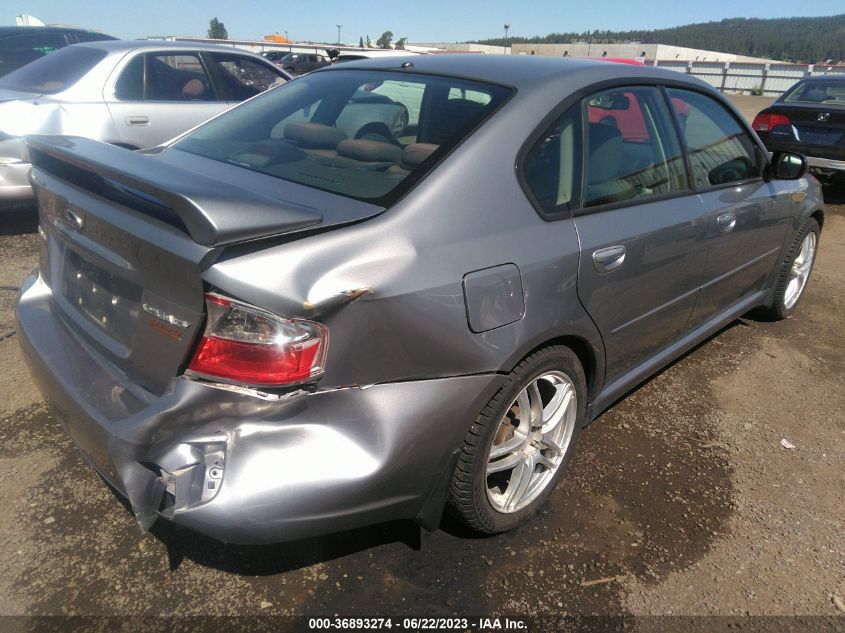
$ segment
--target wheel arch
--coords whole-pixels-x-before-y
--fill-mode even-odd
[[[535,345],[523,353],[517,358],[512,358],[506,368],[508,372],[512,371],[520,362],[532,354],[544,348],[560,345],[567,347],[573,351],[581,364],[584,371],[587,386],[588,402],[593,401],[603,385],[605,363],[603,346],[600,339],[589,341],[585,338],[576,334],[564,334],[543,341]]]

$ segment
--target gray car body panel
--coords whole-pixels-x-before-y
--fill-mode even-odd
[[[315,387],[278,394],[191,380],[163,361],[156,371],[154,357],[168,344],[187,354],[193,333],[176,342],[159,339],[112,361],[63,314],[49,269],[31,277],[22,289],[17,308],[18,332],[34,375],[91,462],[127,496],[143,527],[159,514],[228,542],[276,542],[396,518],[439,517],[455,451],[478,413],[521,359],[544,344],[565,343],[578,353],[588,377],[589,420],[639,382],[743,312],[771,301],[776,265],[803,219],[822,208],[816,181],[763,181],[557,219],[549,222],[538,213],[520,185],[518,166],[526,143],[548,124],[550,115],[584,91],[608,83],[672,83],[716,95],[706,84],[666,71],[598,62],[471,57],[419,56],[413,70],[511,84],[516,94],[388,210],[181,152],[173,146],[132,159],[134,183],[181,191],[192,203],[183,212],[204,217],[205,244],[183,254],[205,287],[284,316],[316,319],[328,325],[331,336],[325,374]],[[194,185],[207,177],[321,213],[324,223],[282,230],[259,211],[250,241],[223,246],[228,204],[195,195]],[[90,226],[101,226],[96,245],[118,252],[123,230],[131,226],[134,248],[144,256],[159,257],[165,233],[175,246],[178,231],[131,209],[112,206],[95,213]],[[727,207],[750,212],[743,239],[763,229],[771,245],[747,253],[727,275],[707,266],[714,236],[707,224],[710,214]],[[34,170],[48,251],[85,247],[85,224],[74,238],[62,232],[63,209],[86,215],[87,195]],[[706,280],[739,279],[747,287],[732,301],[714,294],[720,304],[692,320]],[[593,275],[592,251],[621,241],[627,248],[624,264],[611,272]],[[320,72],[343,72],[345,68],[397,69],[399,60],[351,62]],[[67,151],[81,166],[96,171],[97,148]],[[182,297],[170,295],[174,309],[197,309],[197,288]],[[184,170],[182,184],[160,186],[164,167]],[[147,365],[153,385],[130,380],[136,361]],[[176,492],[174,504],[159,509],[166,485]],[[491,284],[487,270],[503,273]],[[511,295],[521,285],[521,302]]]

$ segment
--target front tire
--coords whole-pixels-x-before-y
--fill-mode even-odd
[[[820,228],[818,222],[813,218],[808,218],[802,225],[788,250],[776,282],[773,305],[769,308],[763,310],[762,315],[766,318],[773,321],[785,319],[794,313],[806,289],[815,259],[820,235]]]
[[[521,362],[509,375],[505,383],[480,413],[466,435],[451,484],[448,506],[452,513],[474,530],[489,534],[505,532],[521,524],[539,509],[560,480],[573,453],[586,415],[586,381],[583,369],[577,357],[568,347],[552,346],[534,353]]]

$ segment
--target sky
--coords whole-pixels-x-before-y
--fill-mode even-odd
[[[49,24],[66,24],[90,28],[123,38],[163,35],[187,35],[204,36],[213,17],[223,21],[231,39],[260,39],[266,34],[287,32],[292,39],[328,42],[337,41],[337,23],[342,25],[341,40],[356,45],[359,37],[369,35],[374,42],[385,30],[393,31],[395,39],[408,36],[410,42],[453,42],[502,36],[504,23],[510,23],[510,36],[544,35],[553,32],[601,29],[620,30],[661,28],[734,17],[758,17],[763,18],[831,15],[845,12],[842,0],[815,0],[807,5],[790,0],[735,0],[728,2],[704,2],[700,0],[601,0],[597,2],[562,0],[538,0],[518,2],[511,0],[437,0],[426,2],[403,0],[367,0],[363,2],[327,0],[299,1],[269,0],[1,0],[0,5],[0,25],[13,25],[17,14],[30,14]]]

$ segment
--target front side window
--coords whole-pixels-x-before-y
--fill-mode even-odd
[[[735,118],[727,109],[712,98],[696,92],[671,88],[669,92],[673,109],[687,146],[695,187],[699,189],[723,185],[759,177],[761,173],[761,165],[752,139]]]
[[[578,197],[577,189],[580,182],[580,105],[576,105],[568,111],[543,134],[541,138],[528,153],[523,168],[525,182],[542,210],[548,214],[554,214],[564,211],[569,211],[577,203]]]
[[[239,166],[290,181],[354,198],[386,204],[406,186],[418,180],[450,150],[497,109],[512,92],[509,88],[452,78],[383,71],[344,70],[310,74],[259,97],[207,123],[176,144],[177,149]],[[483,94],[489,97],[486,104],[467,98],[454,98],[453,90]]]
[[[213,53],[211,56],[222,77],[228,99],[232,101],[241,101],[256,95],[274,86],[285,82],[285,79],[268,66],[243,56],[234,54]]]
[[[40,94],[56,94],[71,87],[107,56],[105,51],[78,45],[63,48],[46,56],[31,62],[0,79],[0,88]]]
[[[218,100],[216,96],[200,59],[198,55],[182,53],[174,54],[159,53],[145,55],[146,64],[145,101],[213,101]]]
[[[683,156],[671,120],[671,116],[659,89],[651,87],[631,87],[610,90],[595,94],[585,99],[585,177],[583,206],[588,207],[681,192],[688,188]]]

